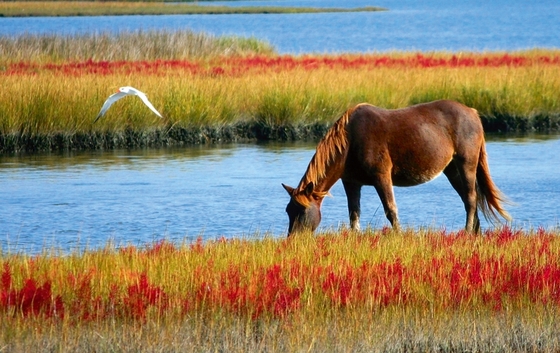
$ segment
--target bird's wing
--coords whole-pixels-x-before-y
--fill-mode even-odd
[[[145,105],[149,108],[157,115],[161,118],[163,118],[162,116],[155,108],[148,99],[146,95],[142,92],[138,91],[137,90],[136,95],[141,98]]]
[[[94,123],[101,117],[102,117],[112,104],[115,102],[128,94],[121,92],[117,92],[108,97],[108,98],[104,103],[101,109],[94,122]]]

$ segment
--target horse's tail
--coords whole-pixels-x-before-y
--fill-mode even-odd
[[[491,220],[499,221],[498,213],[507,221],[511,220],[511,217],[507,211],[502,207],[502,203],[507,203],[508,201],[505,196],[494,183],[491,178],[487,159],[487,155],[484,140],[480,149],[479,158],[476,175],[477,179],[477,192],[478,196],[477,201],[480,209],[486,219]]]

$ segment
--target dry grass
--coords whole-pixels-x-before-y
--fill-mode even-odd
[[[106,33],[93,33],[69,35],[64,36],[52,34],[45,34],[39,35],[25,34],[13,37],[0,36],[0,63],[6,65],[23,61],[30,62],[52,64],[63,62],[78,62],[90,60],[95,62],[106,61],[175,60],[202,60],[215,57],[257,55],[272,55],[276,52],[271,45],[254,37],[248,38],[233,36],[217,36],[189,31],[177,31],[155,30],[149,31],[120,32],[116,34]]]
[[[560,348],[559,335],[560,331],[554,322],[559,311],[543,309],[539,311],[526,312],[519,315],[509,314],[490,316],[473,313],[461,315],[450,314],[434,322],[430,317],[420,313],[413,319],[399,315],[346,314],[341,313],[335,317],[295,320],[290,323],[273,321],[253,323],[243,319],[230,319],[219,316],[212,320],[206,320],[196,317],[189,318],[180,323],[163,325],[156,323],[147,323],[143,325],[123,325],[119,323],[99,325],[92,324],[61,328],[50,328],[44,331],[28,332],[22,338],[9,342],[3,341],[3,350],[10,352],[215,352],[284,352],[288,351],[303,352],[502,352],[555,352]],[[545,315],[540,320],[537,315]]]

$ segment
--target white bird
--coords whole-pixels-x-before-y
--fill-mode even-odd
[[[161,118],[163,118],[161,114],[157,111],[147,97],[146,94],[133,87],[126,86],[124,87],[120,87],[117,93],[112,94],[108,98],[104,103],[101,109],[94,122],[94,123],[101,117],[102,117],[112,104],[118,100],[128,95],[135,95],[139,97],[143,101],[145,105],[149,108],[157,115]]]

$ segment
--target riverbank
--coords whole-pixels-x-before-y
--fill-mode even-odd
[[[151,148],[231,143],[249,143],[267,141],[283,142],[288,141],[319,141],[332,125],[328,123],[318,123],[303,125],[286,125],[270,126],[257,122],[251,123],[239,123],[226,126],[214,127],[184,127],[170,126],[149,130],[136,130],[129,128],[124,130],[86,133],[70,132],[57,132],[43,135],[20,132],[0,135],[0,154],[51,152]],[[482,117],[483,126],[486,133],[530,133],[534,132],[555,133],[560,131],[560,116],[556,115],[552,117],[540,116],[531,118],[515,117],[502,117],[498,122],[491,118]]]
[[[199,5],[195,2],[186,3],[180,2],[110,1],[9,1],[0,3],[0,16],[5,17],[70,16],[105,16],[128,15],[169,15],[173,14],[192,15],[263,14],[286,14],[309,13],[350,12],[363,12],[384,11],[388,9],[370,6],[357,8],[293,7],[251,6],[229,6]]]
[[[393,232],[387,228],[356,233],[345,230],[315,235],[302,234],[288,240],[264,237],[178,244],[161,241],[141,247],[132,245],[117,247],[109,244],[103,249],[78,251],[64,256],[46,251],[41,255],[0,254],[0,346],[11,352],[48,351],[67,352],[100,351],[122,352],[137,351],[250,351],[261,352],[312,351],[398,352],[407,351],[453,352],[462,351],[525,351],[556,352],[560,347],[558,324],[560,273],[560,239],[557,233],[540,230],[526,232],[505,227],[486,231],[484,236],[429,230]]]
[[[303,140],[318,141],[328,130],[331,125],[318,123],[309,125],[267,126],[257,122],[253,123],[241,123],[218,127],[194,127],[188,128],[172,126],[143,131],[135,130],[131,128],[119,131],[112,131],[83,133],[61,132],[41,135],[37,134],[15,133],[0,135],[0,153],[29,153],[59,151],[68,151],[101,150],[167,147],[225,143],[242,143],[262,141],[292,141]]]
[[[4,86],[0,94],[0,153],[172,146],[207,143],[276,140],[319,139],[342,113],[355,104],[365,102],[390,109],[441,99],[451,99],[477,109],[486,132],[552,132],[560,130],[560,52],[556,50],[536,50],[507,53],[409,53],[405,52],[327,55],[277,55],[269,44],[250,38],[216,37],[188,32],[152,32],[63,36],[24,36],[0,39],[0,73]],[[127,97],[116,102],[98,122],[93,123],[104,101],[121,86],[132,86],[146,93],[152,103],[165,118],[159,119],[135,97]]]

